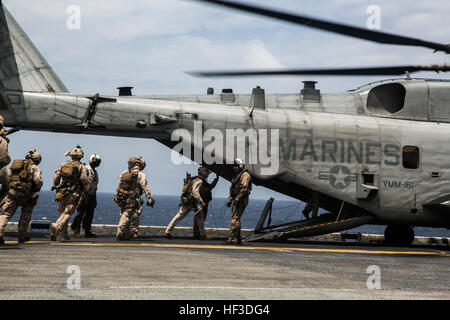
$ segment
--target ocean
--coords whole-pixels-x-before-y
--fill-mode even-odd
[[[140,219],[140,225],[161,226],[167,226],[171,220],[179,210],[179,196],[174,196],[154,195],[156,202],[154,208],[144,206],[143,212]],[[296,221],[304,219],[301,212],[305,204],[302,202],[294,200],[275,200],[273,204],[272,217],[272,225]],[[95,213],[93,221],[94,224],[119,224],[119,219],[120,209],[113,200],[114,196],[112,193],[97,193],[97,200],[98,204]],[[207,218],[205,222],[205,228],[229,228],[231,209],[225,206],[226,198],[215,198],[210,204]],[[55,222],[58,216],[57,207],[57,202],[53,201],[54,196],[54,192],[45,190],[40,192],[40,196],[37,204],[33,212],[32,220],[47,220]],[[246,209],[241,220],[242,228],[247,229],[254,229],[267,200],[257,199],[250,198],[249,204]],[[414,229],[416,236],[450,237],[450,230],[442,228],[433,228],[415,227]],[[376,234],[383,234],[386,226],[370,225],[365,225],[348,231],[352,232],[356,232]],[[190,212],[177,226],[191,227],[193,219],[193,212]],[[19,209],[10,221],[17,222],[20,217]]]

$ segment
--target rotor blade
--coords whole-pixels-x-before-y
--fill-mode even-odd
[[[192,72],[187,73],[196,77],[220,77],[243,76],[261,76],[296,75],[345,75],[354,76],[399,75],[403,75],[408,72],[409,73],[424,71],[446,72],[450,70],[450,65],[446,64],[441,65],[431,65],[425,66],[416,65],[418,66],[409,65],[401,66],[379,67],[346,68],[322,69],[288,69],[284,70],[280,69],[276,70],[248,70],[214,71],[208,71],[202,72],[200,71]]]
[[[251,5],[231,1],[215,0],[195,0],[202,2],[210,3],[265,16],[302,25],[309,27],[323,30],[348,36],[380,43],[389,44],[412,46],[426,47],[439,51],[450,53],[450,45],[431,42],[413,38],[391,34],[379,31],[371,30],[328,21],[310,17],[303,15],[298,15],[289,13]]]

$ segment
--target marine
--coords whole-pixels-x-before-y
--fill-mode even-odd
[[[4,119],[0,114],[0,184],[2,184],[2,188],[0,190],[0,201],[5,197],[8,191],[8,178],[7,171],[6,167],[11,161],[10,155],[8,151],[9,140],[7,137],[7,131],[4,127]]]
[[[188,179],[183,186],[182,199],[180,204],[180,208],[178,212],[171,221],[167,227],[164,234],[166,238],[171,238],[171,235],[177,223],[183,219],[190,211],[194,211],[194,230],[197,230],[198,234],[198,239],[203,240],[208,240],[213,238],[207,234],[204,225],[204,208],[208,206],[206,199],[203,199],[200,191],[203,184],[207,179],[210,173],[208,169],[204,167],[200,167],[198,170],[198,176]]]
[[[230,193],[226,203],[226,207],[232,207],[231,219],[229,236],[225,243],[228,244],[242,244],[241,233],[241,224],[240,220],[247,205],[248,205],[249,197],[252,187],[252,179],[250,173],[245,168],[245,163],[240,159],[238,158],[234,160],[233,169],[234,174],[230,188]]]
[[[311,218],[317,218],[318,216],[319,204],[320,206],[319,200],[319,196],[318,192],[314,191],[312,191],[309,199],[306,206],[304,208],[302,212],[306,219],[309,219],[309,213],[313,213],[312,214]]]
[[[204,178],[199,188],[199,192],[202,199],[206,205],[202,207],[203,215],[203,220],[205,221],[207,217],[208,209],[209,204],[212,199],[212,191],[216,186],[218,182],[219,178],[217,174],[214,180],[210,183],[205,179]],[[201,236],[199,231],[198,224],[194,223],[193,226],[193,238],[196,239],[201,239]]]
[[[68,229],[68,223],[73,213],[75,212],[82,201],[83,195],[89,188],[89,182],[86,167],[80,162],[84,155],[83,151],[79,145],[66,153],[65,156],[70,156],[71,160],[61,164],[55,172],[53,179],[53,185],[52,190],[56,190],[55,201],[59,202],[58,209],[59,217],[55,223],[51,225],[50,238],[52,241],[56,241],[58,233],[62,233],[62,240],[66,241],[70,239],[67,231]]]
[[[97,187],[99,182],[99,177],[96,168],[100,166],[101,162],[101,157],[97,154],[92,154],[89,158],[89,165],[85,166],[89,181],[89,186],[88,190],[84,192],[83,199],[78,208],[78,213],[75,217],[71,226],[74,233],[74,237],[79,238],[81,237],[80,231],[82,226],[84,230],[84,238],[94,238],[97,236],[91,231],[91,227],[94,215],[94,212],[97,205],[97,199],[96,195],[97,191]]]
[[[143,201],[141,197],[143,193],[148,198],[146,205],[153,207],[155,200],[152,196],[147,180],[146,176],[142,171],[146,166],[145,160],[140,157],[131,157],[128,162],[128,169],[123,172],[119,177],[118,182],[118,186],[115,194],[114,201],[117,203],[121,210],[119,224],[116,235],[116,240],[126,240],[138,237],[139,218],[143,209]]]
[[[0,244],[4,243],[4,233],[7,223],[14,214],[19,206],[21,207],[21,215],[18,227],[18,242],[23,243],[32,239],[26,234],[32,215],[33,209],[37,203],[38,197],[38,192],[42,189],[43,182],[41,170],[38,166],[42,159],[41,155],[35,150],[31,150],[26,154],[25,159],[20,159],[14,160],[7,172],[8,180],[9,190],[5,198],[1,201],[0,205],[2,211],[0,217]]]

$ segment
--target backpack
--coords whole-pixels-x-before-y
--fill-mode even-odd
[[[60,173],[64,184],[75,185],[79,184],[80,183],[81,169],[82,164],[78,162],[73,161],[69,161],[62,165]]]
[[[33,180],[32,167],[31,161],[22,159],[18,159],[14,160],[10,167],[11,175],[9,180],[9,184],[11,187],[20,191],[30,191],[30,184]]]
[[[138,181],[137,180],[139,172],[133,170],[129,170],[122,175],[121,182],[119,186],[116,194],[114,198],[114,202],[116,202],[119,207],[125,206],[128,202],[128,200],[134,200],[131,198],[135,198],[136,195],[133,196],[138,185]]]
[[[192,194],[192,188],[194,180],[198,177],[194,176],[196,177],[190,177],[192,176],[188,173],[186,173],[186,177],[183,181],[183,185],[182,189],[181,200],[183,204],[189,204],[193,202],[194,198]]]

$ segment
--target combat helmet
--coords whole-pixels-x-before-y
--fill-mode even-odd
[[[146,166],[146,163],[144,159],[142,157],[138,157],[137,159],[136,157],[136,161],[140,166],[142,171]]]
[[[97,167],[99,166],[101,162],[101,158],[100,155],[96,154],[92,154],[89,158],[89,162],[92,166]]]
[[[144,159],[141,157],[136,157],[132,156],[128,161],[128,166],[130,169],[134,167],[136,164],[140,166],[141,170],[142,170],[146,167],[146,163]]]
[[[236,158],[233,163],[234,166],[239,166],[240,171],[241,170],[244,169],[245,165],[245,164],[242,159],[238,158]]]
[[[198,168],[198,175],[201,176],[207,176],[212,172],[207,168],[202,166]]]
[[[75,157],[80,159],[84,157],[84,153],[80,145],[77,145],[76,147],[71,150],[66,152],[65,155],[66,156]]]
[[[42,158],[39,152],[38,152],[34,149],[32,149],[26,154],[25,159],[30,159],[37,164],[39,164],[41,162]]]

